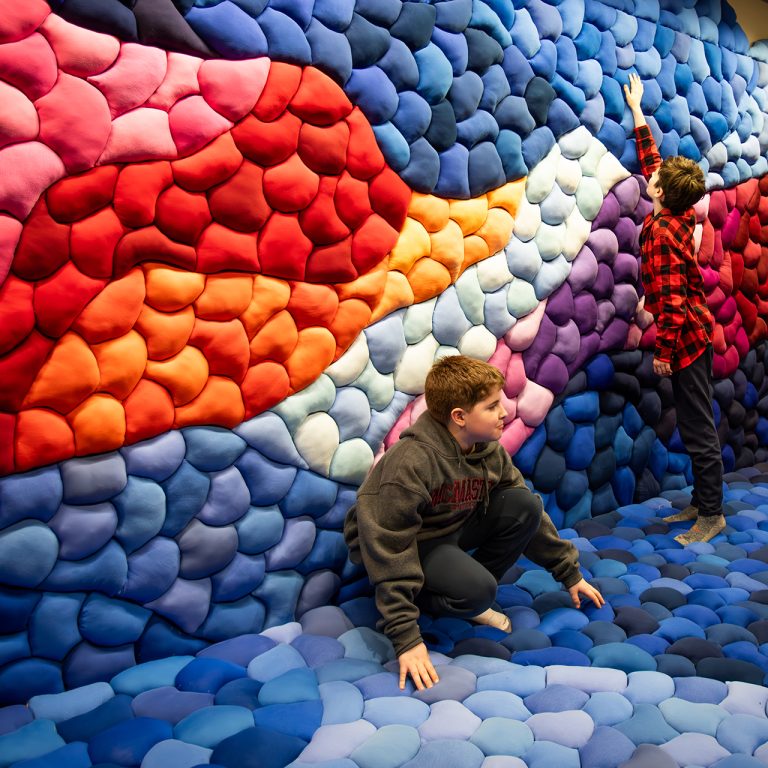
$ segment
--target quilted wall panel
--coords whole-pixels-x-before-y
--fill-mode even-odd
[[[716,412],[728,470],[768,459],[766,368],[768,55],[761,45],[750,48],[729,7],[715,2],[468,2],[196,2],[153,4],[65,1],[3,8],[0,23],[0,376],[0,691],[7,701],[105,680],[136,661],[195,652],[210,642],[280,624],[328,602],[349,603],[368,590],[364,578],[346,562],[340,522],[373,459],[423,407],[423,378],[435,356],[457,351],[494,362],[505,373],[508,420],[503,440],[561,528],[690,483],[690,465],[677,436],[670,392],[649,373],[655,326],[642,307],[637,254],[638,226],[648,209],[620,86],[634,70],[646,81],[646,110],[663,155],[681,153],[700,161],[710,192],[698,206],[697,249],[715,319]]]

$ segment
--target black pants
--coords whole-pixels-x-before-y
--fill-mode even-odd
[[[425,583],[415,602],[421,609],[431,614],[464,617],[474,616],[488,609],[495,601],[498,582],[511,565],[518,559],[539,527],[541,518],[541,500],[525,488],[514,488],[492,493],[485,516],[477,509],[460,530],[448,536],[419,543],[419,551]],[[471,556],[466,550],[474,550]]]
[[[713,351],[711,344],[695,361],[688,366],[672,374],[671,379],[676,409],[679,434],[692,460],[693,484],[692,504],[697,507],[700,516],[714,516],[722,513],[722,476],[723,472],[721,448],[715,424],[712,403],[712,385],[711,378]]]

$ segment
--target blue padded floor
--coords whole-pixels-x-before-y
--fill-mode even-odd
[[[329,768],[396,768],[400,766],[452,768],[594,767],[761,766],[768,764],[768,687],[768,466],[761,465],[726,475],[727,529],[710,543],[682,549],[672,538],[689,524],[666,525],[661,518],[688,503],[690,496],[679,491],[587,521],[562,532],[580,548],[585,574],[600,587],[608,602],[604,609],[575,610],[547,573],[526,562],[508,572],[497,599],[514,621],[511,635],[456,619],[423,619],[422,629],[442,681],[431,690],[399,692],[391,644],[372,628],[375,617],[370,597],[312,610],[296,622],[212,645],[194,656],[174,657],[143,663],[103,682],[0,709],[0,768],[85,768],[99,766],[266,768],[318,766]]]

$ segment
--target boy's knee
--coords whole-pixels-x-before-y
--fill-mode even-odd
[[[532,493],[528,493],[520,506],[520,516],[526,522],[527,526],[537,530],[541,522],[543,507],[540,497]]]
[[[542,514],[542,503],[540,498],[527,489],[516,488],[504,490],[504,507],[508,514],[511,521],[527,530],[531,529],[535,532],[540,525]]]
[[[496,600],[498,584],[492,574],[486,571],[485,574],[479,574],[471,580],[472,584],[468,584],[467,596],[468,610],[474,615],[481,613],[491,607]]]

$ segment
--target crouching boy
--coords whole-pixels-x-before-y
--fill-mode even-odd
[[[511,632],[509,617],[493,608],[499,580],[521,555],[546,568],[568,590],[574,605],[580,607],[580,594],[601,606],[604,602],[600,593],[583,579],[578,566],[578,552],[572,544],[560,539],[538,496],[530,492],[507,452],[499,443],[507,413],[502,403],[503,376],[495,367],[461,355],[444,357],[433,365],[424,384],[427,409],[370,471],[345,519],[344,531],[352,562],[362,562],[375,589],[376,605],[382,617],[380,627],[392,642],[399,661],[401,690],[409,674],[418,690],[439,682],[416,622],[422,610],[434,615],[455,616]]]

